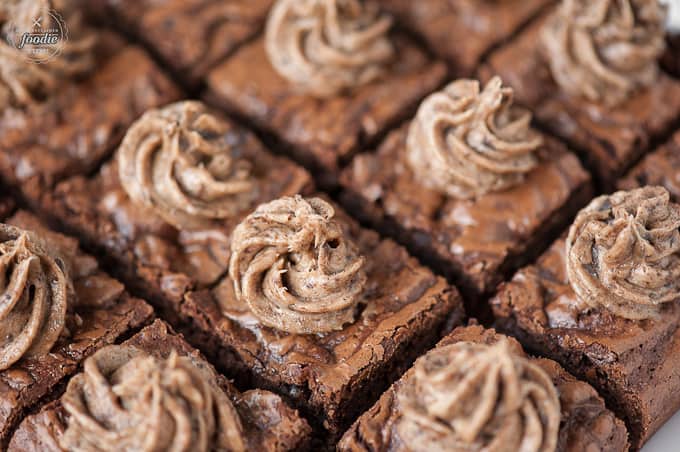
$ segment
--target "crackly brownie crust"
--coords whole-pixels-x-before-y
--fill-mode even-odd
[[[375,400],[388,384],[404,371],[419,354],[433,344],[448,327],[459,324],[463,316],[462,303],[456,290],[447,285],[444,279],[435,276],[391,240],[381,240],[375,232],[363,229],[336,207],[336,216],[366,259],[367,272],[366,297],[360,304],[356,321],[335,332],[313,335],[299,335],[282,332],[262,325],[244,305],[236,301],[232,280],[226,277],[214,289],[189,293],[180,307],[185,333],[221,368],[245,384],[275,390],[283,393],[311,419],[317,420],[327,432],[322,434],[328,442],[336,439],[355,417]]]
[[[444,64],[432,60],[406,37],[396,34],[394,38],[397,60],[382,79],[358,88],[348,95],[340,95],[327,99],[318,99],[296,92],[296,88],[278,74],[271,65],[266,54],[263,36],[243,47],[208,74],[206,99],[211,102],[251,121],[259,127],[274,134],[287,145],[287,151],[303,164],[320,172],[319,178],[326,186],[336,183],[338,169],[358,150],[372,143],[392,126],[412,113],[421,98],[428,94],[443,82],[446,72]]]
[[[406,159],[406,140],[408,125],[389,134],[376,153],[360,154],[341,175],[342,200],[350,212],[387,234],[403,242],[420,258],[454,281],[472,303],[470,309],[477,316],[482,307],[475,304],[479,296],[492,291],[505,275],[517,268],[544,249],[591,195],[590,177],[581,167],[576,157],[557,141],[546,138],[545,144],[538,154],[541,163],[519,186],[504,191],[487,194],[476,200],[461,201],[442,195],[420,184]]]
[[[246,444],[250,450],[287,451],[308,449],[311,430],[305,420],[300,417],[296,411],[288,407],[280,397],[266,391],[256,390],[239,393],[227,379],[216,373],[200,354],[185,342],[182,337],[175,334],[165,322],[157,320],[124,343],[139,348],[157,357],[167,357],[174,349],[180,356],[191,356],[194,360],[208,368],[219,385],[233,402],[243,423]],[[59,399],[44,406],[38,413],[25,419],[12,437],[8,450],[60,450],[49,441],[63,433],[68,421],[68,416]]]
[[[606,398],[608,405],[628,424],[633,448],[639,448],[680,406],[680,371],[676,365],[680,352],[680,304],[672,304],[656,319],[638,321],[626,320],[600,308],[581,313],[576,307],[576,296],[568,282],[566,271],[564,239],[559,239],[536,263],[521,270],[509,282],[502,285],[498,293],[491,302],[498,329],[516,337],[530,350],[558,361],[570,372],[592,384]]]
[[[125,44],[121,38],[109,32],[104,32],[99,35],[100,45],[97,52],[99,58],[98,69],[90,77],[78,82],[65,82],[47,101],[29,106],[24,109],[7,108],[0,115],[0,174],[7,184],[35,207],[41,194],[67,176],[89,173],[115,148],[131,122],[149,108],[165,104],[180,97],[179,91],[140,47]]]
[[[668,135],[680,117],[680,82],[662,72],[651,88],[637,92],[628,100],[616,107],[607,108],[602,105],[566,95],[554,82],[547,63],[539,52],[540,30],[548,17],[549,11],[538,18],[514,40],[490,55],[487,62],[480,70],[480,78],[485,79],[499,74],[507,84],[513,87],[516,101],[531,109],[537,122],[562,139],[579,152],[589,168],[593,170],[605,191],[611,190],[617,178],[630,168],[651,145]]]
[[[622,421],[618,419],[605,407],[604,402],[592,387],[575,379],[556,363],[548,359],[532,358],[533,362],[545,371],[551,378],[559,393],[562,415],[557,447],[557,451],[583,451],[587,450],[610,451],[624,451],[628,449],[626,429]],[[398,417],[395,395],[397,390],[414,377],[412,368],[385,393],[373,407],[359,418],[345,434],[337,447],[339,451],[387,451],[400,450],[401,440],[396,431],[394,422]],[[439,347],[463,341],[485,344],[494,344],[503,336],[480,326],[475,325],[467,327],[459,327],[439,343]],[[519,354],[521,347],[515,340],[509,339]]]
[[[641,186],[650,185],[657,185],[665,187],[671,195],[672,199],[676,202],[680,202],[680,132],[676,132],[674,136],[666,143],[653,152],[649,154],[639,163],[622,179],[618,183],[619,189],[630,189]]]
[[[59,225],[80,238],[91,249],[101,256],[114,273],[133,290],[157,306],[170,322],[176,321],[177,308],[187,290],[212,285],[226,271],[229,259],[230,233],[243,216],[250,212],[242,212],[238,217],[216,221],[210,226],[197,231],[179,231],[162,220],[157,214],[134,203],[122,187],[119,178],[116,157],[93,176],[72,178],[58,185],[54,191],[45,195],[42,202],[43,208]],[[308,173],[285,158],[269,154],[251,132],[230,122],[226,122],[228,129],[225,133],[240,149],[243,157],[253,162],[253,173],[258,185],[258,195],[252,206],[282,196],[311,192],[313,183]]]
[[[48,355],[24,358],[0,373],[0,446],[5,446],[13,429],[29,408],[48,395],[68,376],[76,372],[81,361],[103,346],[113,343],[128,332],[140,327],[149,320],[153,313],[148,304],[127,294],[121,284],[98,269],[95,259],[80,252],[76,240],[48,230],[36,217],[25,211],[19,211],[6,222],[15,226],[37,232],[48,240],[50,244],[75,256],[74,288],[79,302],[69,310],[66,321],[67,335],[60,338]]]
[[[92,14],[100,19],[120,28],[143,42],[154,52],[181,78],[191,86],[196,86],[211,67],[234,51],[241,44],[260,31],[264,24],[272,0],[238,0],[226,2],[219,0],[122,0],[98,0],[92,4]]]
[[[513,0],[500,2],[471,0],[434,0],[423,2],[407,0],[380,0],[380,4],[387,10],[391,12],[407,27],[421,36],[435,53],[449,63],[457,76],[471,76],[484,55],[493,47],[510,38],[519,28],[533,17],[544,7],[549,4],[549,0]]]

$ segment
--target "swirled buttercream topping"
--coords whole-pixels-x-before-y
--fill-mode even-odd
[[[133,201],[154,211],[166,221],[178,228],[190,228],[206,226],[212,220],[234,216],[250,207],[257,195],[257,185],[252,174],[252,163],[239,155],[242,151],[233,139],[227,124],[209,112],[202,103],[194,101],[184,101],[148,111],[130,127],[118,150],[119,176],[123,187]]]
[[[207,370],[195,364],[190,357],[181,357],[174,352],[166,359],[156,358],[134,347],[122,346],[109,346],[99,351],[85,361],[83,372],[71,380],[61,401],[69,416],[67,428],[59,441],[64,450],[81,452],[108,451],[204,451],[217,450],[242,451],[246,448],[243,437],[243,431],[239,415],[228,396],[215,384]]]
[[[362,2],[358,0],[278,0],[271,11],[266,28],[265,44],[270,61],[276,71],[303,91],[319,97],[328,97],[345,90],[372,82],[383,74],[387,64],[393,59],[394,49],[387,33],[391,25],[391,18],[380,14],[375,4]]]
[[[503,452],[516,451],[551,452],[556,450],[561,415],[559,399],[552,380],[540,367],[512,352],[505,340],[491,346],[467,342],[456,343],[435,349],[416,362],[412,379],[397,394],[401,415],[397,425],[397,431],[401,439],[419,450],[438,451],[468,451]]]
[[[654,317],[665,303],[680,300],[680,205],[670,202],[666,188],[648,186],[641,188],[597,197],[586,207],[580,211],[570,229],[566,243],[567,271],[570,284],[579,299],[587,306],[595,308],[602,307],[621,317],[635,320]]]
[[[60,258],[50,254],[32,233],[0,223],[0,370],[6,369],[23,357],[40,356],[48,353],[59,337],[64,329],[68,298],[69,281],[64,269],[63,260],[58,264]]]
[[[316,333],[341,329],[343,325],[354,320],[355,308],[360,299],[366,280],[363,258],[355,245],[344,233],[339,223],[334,220],[334,209],[330,204],[318,198],[305,199],[299,196],[281,198],[260,206],[235,229],[232,238],[229,274],[233,280],[237,298],[245,302],[263,324],[292,333]]]
[[[563,0],[562,4],[544,26],[541,36],[542,44],[555,81],[566,93],[611,106],[626,100],[635,90],[652,85],[657,79],[659,70],[657,61],[665,48],[664,32],[665,8],[658,0]]]
[[[455,81],[439,92],[434,93],[424,100],[410,126],[407,138],[407,156],[409,164],[424,185],[456,198],[470,198],[494,191],[504,190],[522,182],[526,174],[536,166],[537,160],[534,153],[542,145],[542,138],[530,128],[531,113],[513,105],[513,90],[503,86],[500,77],[493,77],[481,91],[479,81],[463,79]]]
[[[20,0],[6,3],[0,12],[3,36],[12,36],[13,45],[6,41],[0,42],[0,111],[8,107],[22,107],[44,99],[54,92],[59,85],[59,80],[81,76],[92,70],[95,64],[93,52],[96,41],[96,34],[83,24],[82,14],[73,0]],[[33,46],[26,44],[20,49],[16,42],[22,34],[34,31],[34,25],[38,17],[41,30],[52,28],[62,29],[53,17],[57,14],[62,17],[66,25],[65,36],[55,45],[59,46],[59,52],[39,64],[31,59]]]

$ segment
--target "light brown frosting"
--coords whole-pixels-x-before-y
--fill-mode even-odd
[[[461,342],[437,348],[415,362],[413,378],[396,393],[402,414],[397,424],[397,431],[401,439],[415,450],[440,451],[483,451],[487,452],[516,451],[552,452],[556,450],[561,415],[559,398],[553,382],[543,369],[511,351],[506,340],[493,345]]]
[[[291,333],[316,333],[341,329],[343,325],[354,320],[355,308],[361,297],[366,280],[363,258],[355,245],[344,233],[340,224],[334,220],[334,208],[320,198],[283,197],[261,205],[235,229],[232,238],[229,274],[233,280],[237,299],[246,303],[263,324]]]
[[[51,24],[57,28],[48,12],[52,11],[60,15],[65,22],[67,39],[60,42],[60,53],[47,61],[38,63],[30,59],[30,46],[19,49],[3,40],[0,44],[0,111],[8,107],[21,107],[43,100],[55,91],[59,85],[60,80],[80,76],[91,71],[95,65],[93,49],[96,43],[95,32],[83,24],[82,15],[74,0],[14,0],[6,3],[0,11],[3,37],[9,33],[9,27],[15,27],[19,33],[29,32],[33,30],[33,22],[35,18],[42,17],[41,28],[46,29]]]
[[[134,347],[122,346],[109,346],[99,351],[85,361],[83,372],[71,380],[61,401],[69,416],[67,428],[59,440],[63,449],[76,452],[115,451],[207,451],[211,450],[242,451],[246,449],[240,417],[230,399],[216,384],[207,370],[194,363],[190,357],[182,357],[173,352],[167,359],[158,359]]]
[[[119,175],[123,188],[134,202],[153,210],[166,221],[180,229],[207,226],[210,220],[231,217],[249,208],[257,195],[257,185],[252,174],[252,163],[240,156],[241,151],[229,133],[227,124],[209,112],[202,103],[194,101],[184,101],[148,111],[130,127],[118,150]]]
[[[328,97],[350,88],[356,87],[373,81],[382,75],[394,54],[394,49],[388,36],[391,19],[381,14],[375,4],[356,0],[278,0],[271,10],[266,29],[265,44],[271,64],[278,73],[305,92],[321,97]]]
[[[0,225],[0,370],[6,370],[21,358],[47,354],[58,339],[64,329],[70,281],[66,273],[64,261],[59,257],[51,254],[40,240],[31,233],[5,224]]]
[[[503,86],[500,77],[493,77],[481,91],[479,81],[465,79],[457,80],[424,100],[410,126],[407,138],[408,163],[424,185],[453,197],[465,199],[509,188],[522,182],[526,174],[536,166],[537,160],[534,153],[542,144],[542,138],[530,128],[531,113],[513,105],[513,90]]]
[[[627,99],[636,89],[651,86],[657,79],[659,70],[657,60],[664,51],[665,45],[664,35],[665,9],[658,0],[563,0],[561,5],[544,26],[541,37],[544,52],[549,62],[553,77],[557,83],[566,93],[609,105],[614,105]]]
[[[630,319],[642,319],[654,317],[665,303],[680,300],[680,205],[669,202],[670,195],[664,187],[646,187],[597,197],[586,207],[580,211],[570,229],[566,243],[567,263],[567,273],[571,287],[585,306],[606,308],[616,315]]]

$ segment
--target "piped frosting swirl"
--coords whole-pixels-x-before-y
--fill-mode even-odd
[[[566,244],[567,274],[572,288],[582,303],[591,308],[604,308],[621,317],[636,320],[654,317],[658,314],[664,304],[680,300],[680,205],[670,202],[670,195],[664,187],[646,187],[597,197],[586,207],[580,211],[570,229]]]
[[[363,258],[350,238],[346,236],[340,224],[334,220],[334,208],[320,198],[283,197],[261,205],[235,229],[232,238],[229,274],[233,280],[237,298],[247,304],[263,324],[283,331],[300,334],[326,332],[341,329],[343,325],[354,320],[355,308],[361,297],[366,280]]]
[[[503,86],[500,77],[493,77],[481,91],[479,81],[463,79],[451,83],[441,91],[431,95],[423,101],[409,129],[407,139],[407,159],[414,172],[426,186],[453,197],[465,199],[509,188],[522,182],[526,174],[537,165],[535,151],[542,145],[542,138],[530,128],[531,113],[513,105],[513,90]]]
[[[48,353],[59,337],[64,329],[69,293],[70,281],[65,269],[65,263],[61,258],[50,253],[33,233],[0,223],[0,370],[5,370],[23,357],[40,356]]]
[[[550,377],[537,365],[511,351],[506,340],[493,345],[461,342],[437,348],[416,361],[412,378],[396,394],[402,415],[397,422],[397,431],[402,441],[418,450],[439,451],[483,451],[490,452],[515,451],[552,452],[556,450],[561,414],[558,394]]]
[[[652,85],[658,78],[658,60],[665,48],[664,27],[666,10],[658,0],[563,0],[561,5],[544,26],[541,35],[542,44],[555,81],[568,94],[612,106],[628,99],[635,90]]]
[[[136,348],[127,346],[109,346],[99,351],[85,361],[83,372],[71,380],[62,399],[63,405],[69,416],[67,428],[59,440],[63,450],[82,452],[134,450],[155,451],[204,451],[217,450],[242,451],[246,449],[240,417],[228,396],[215,384],[207,370],[195,364],[190,357],[179,356],[174,352],[166,359],[155,358]]]
[[[0,44],[0,111],[8,107],[22,107],[44,100],[56,90],[61,80],[81,76],[89,72],[94,68],[95,62],[93,49],[96,43],[96,35],[91,29],[84,25],[81,12],[73,0],[18,0],[5,4],[0,10],[0,19],[3,37],[11,38],[18,31],[23,33],[32,31],[35,18],[41,18],[41,28],[59,28],[51,14],[60,14],[64,20],[67,28],[67,39],[63,39],[58,42],[59,50],[54,56],[39,64],[31,60],[30,45],[25,45],[21,50],[15,45],[11,45],[4,39]]]
[[[375,80],[383,74],[386,66],[393,58],[394,50],[387,33],[391,25],[391,18],[380,14],[375,4],[356,0],[278,0],[271,10],[266,29],[265,43],[267,52],[273,68],[281,75],[303,91],[318,97],[328,97]]]
[[[169,223],[179,228],[195,228],[209,225],[211,220],[231,217],[251,207],[258,193],[251,162],[241,156],[241,150],[233,138],[226,123],[212,114],[202,103],[194,101],[184,101],[148,111],[130,127],[118,150],[119,175],[123,188],[134,202],[151,209]]]

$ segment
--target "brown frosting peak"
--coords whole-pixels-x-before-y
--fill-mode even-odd
[[[38,356],[47,354],[60,336],[64,328],[70,282],[66,274],[64,260],[50,253],[45,246],[32,233],[0,223],[0,370],[6,369],[23,357]]]
[[[0,43],[0,111],[8,107],[22,107],[42,100],[54,92],[62,79],[77,77],[90,72],[95,66],[94,54],[93,50],[96,42],[96,33],[84,25],[81,12],[74,0],[16,0],[6,3],[0,10],[0,20],[3,37],[14,32],[10,28],[15,27],[16,33],[32,32],[35,18],[42,17],[41,25],[43,29],[52,28],[60,28],[49,11],[60,15],[66,26],[67,39],[63,39],[58,43],[59,53],[48,59],[39,63],[31,59],[31,46],[27,45],[20,49],[4,40]]]
[[[68,426],[59,440],[65,450],[81,452],[134,450],[155,451],[203,451],[216,450],[245,451],[241,420],[230,399],[216,384],[207,370],[194,363],[190,357],[180,357],[174,352],[166,359],[158,359],[134,347],[122,346],[110,346],[100,350],[84,362],[84,372],[71,379],[61,401],[69,415]]]
[[[542,144],[542,138],[530,128],[531,113],[513,105],[513,89],[503,86],[500,77],[493,77],[481,91],[479,81],[463,79],[451,83],[441,91],[432,94],[423,101],[409,129],[407,140],[408,161],[413,170],[425,185],[453,197],[465,199],[508,188],[522,182],[526,174],[536,166],[537,160],[534,153]]]
[[[265,42],[267,52],[273,67],[280,75],[310,94],[321,97],[328,97],[347,89],[369,83],[383,74],[386,66],[394,55],[394,49],[387,34],[391,24],[391,18],[380,14],[376,4],[354,0],[278,0],[272,9],[267,23]]]
[[[361,297],[366,280],[363,258],[355,245],[345,234],[340,224],[334,220],[334,208],[320,198],[304,199],[299,196],[286,197],[261,205],[235,229],[232,238],[229,274],[233,280],[237,298],[246,303],[263,324],[288,332],[301,334],[324,332],[341,329],[343,325],[354,320],[355,308]]]
[[[553,77],[557,83],[566,93],[609,105],[614,105],[627,99],[636,89],[650,86],[658,79],[658,59],[664,51],[665,45],[664,35],[665,9],[658,0],[563,0],[562,4],[545,25],[542,34],[542,42],[545,55],[549,62]]]
[[[202,103],[194,101],[184,101],[148,111],[130,127],[118,150],[119,176],[123,187],[134,202],[153,210],[167,222],[179,228],[198,228],[209,225],[210,220],[231,217],[251,207],[257,195],[257,185],[252,174],[252,164],[240,156],[241,151],[228,132],[228,125],[212,114]]]
[[[397,424],[397,431],[401,439],[419,450],[438,451],[485,451],[489,452],[518,451],[552,452],[556,450],[561,414],[558,394],[550,377],[539,367],[511,351],[506,340],[493,345],[461,342],[437,348],[415,362],[413,378],[397,392],[397,396],[402,415]]]
[[[566,244],[568,278],[575,293],[586,306],[606,308],[616,315],[635,320],[653,317],[658,314],[663,304],[680,300],[680,205],[669,202],[670,196],[664,187],[646,187],[597,197],[586,207],[580,211],[570,229]]]

